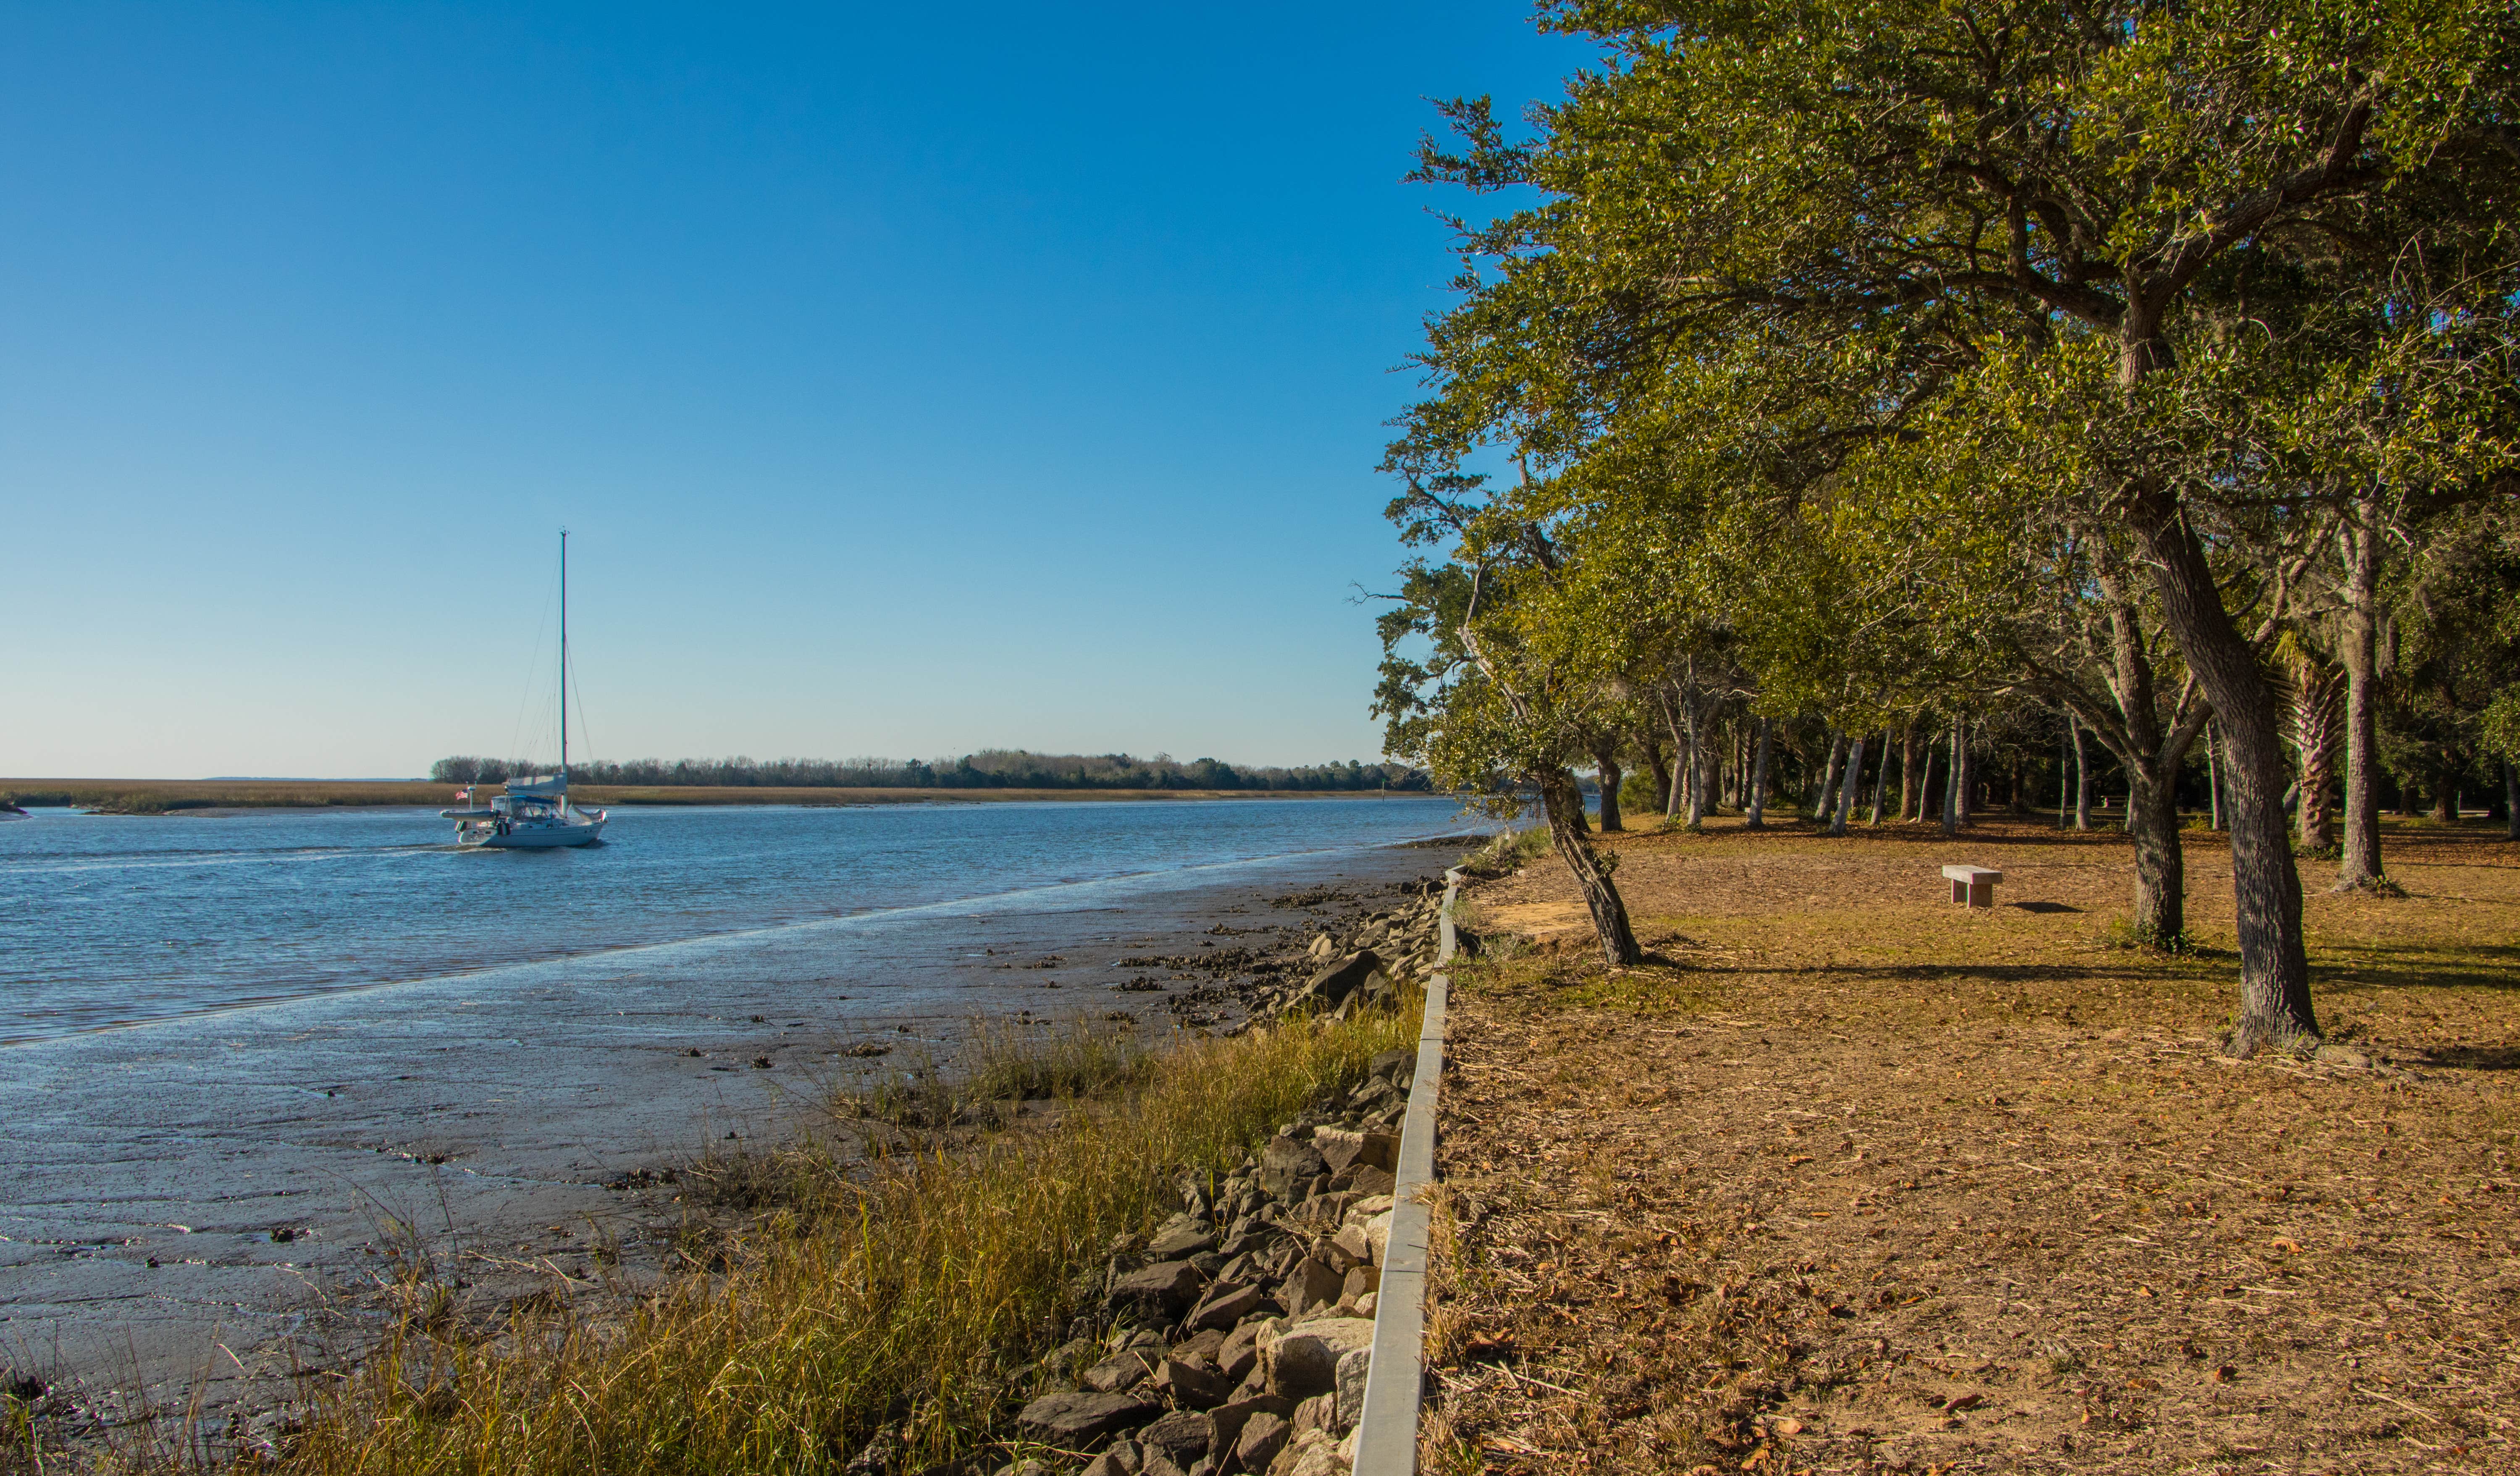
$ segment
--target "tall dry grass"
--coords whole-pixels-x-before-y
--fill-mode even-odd
[[[1114,1235],[1143,1229],[1177,1205],[1179,1173],[1220,1174],[1317,1096],[1360,1079],[1372,1055],[1415,1040],[1417,1004],[1400,1009],[1338,1022],[1296,1022],[1232,1039],[1191,1039],[1144,1055],[1053,1038],[1048,1067],[1017,1067],[1013,1041],[981,1066],[1019,1090],[1101,1085],[1105,1096],[1071,1097],[1057,1126],[999,1134],[968,1152],[905,1154],[853,1176],[838,1156],[793,1155],[781,1166],[785,1206],[735,1247],[722,1273],[678,1278],[618,1324],[600,1328],[558,1314],[485,1342],[416,1328],[404,1332],[335,1396],[275,1463],[294,1474],[835,1471],[881,1427],[896,1428],[912,1469],[985,1447],[1027,1390],[1025,1365],[1063,1338],[1067,1320],[1098,1288]]]

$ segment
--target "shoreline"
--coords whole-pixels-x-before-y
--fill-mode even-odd
[[[0,1359],[85,1393],[139,1388],[156,1404],[200,1393],[207,1416],[250,1415],[295,1397],[284,1369],[337,1365],[374,1331],[382,1270],[415,1244],[497,1248],[471,1275],[474,1302],[547,1292],[555,1273],[585,1286],[651,1275],[668,1263],[681,1205],[672,1172],[729,1141],[773,1145],[812,1127],[830,1094],[950,1057],[971,1024],[987,1018],[1046,1023],[1134,1012],[1160,1026],[1231,1028],[1271,977],[1258,961],[1443,869],[1422,843],[1280,858],[1201,874],[1160,873],[1081,885],[1100,895],[968,902],[859,925],[841,973],[778,982],[742,955],[713,962],[705,945],[661,971],[645,959],[590,969],[583,960],[308,999],[12,1047],[22,1068],[0,1094],[22,1135],[0,1151],[1,1224]],[[1238,956],[1233,979],[1195,967],[1201,950]]]
[[[199,781],[119,779],[0,779],[0,796],[19,804],[143,818],[176,817],[214,818],[236,813],[317,812],[330,809],[443,808],[460,785],[429,781]],[[814,808],[922,804],[1369,799],[1411,799],[1439,797],[1431,790],[1079,788],[590,785],[572,786],[571,801],[588,806],[791,805]]]

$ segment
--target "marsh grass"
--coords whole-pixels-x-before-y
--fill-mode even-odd
[[[608,1327],[562,1311],[522,1317],[493,1336],[465,1336],[413,1319],[365,1365],[320,1400],[314,1418],[267,1466],[313,1476],[374,1472],[832,1471],[886,1428],[912,1469],[986,1448],[1027,1389],[1026,1365],[1058,1341],[1102,1278],[1113,1236],[1145,1229],[1177,1204],[1181,1174],[1218,1175],[1318,1096],[1361,1079],[1372,1055],[1415,1037],[1416,1000],[1400,1008],[1336,1022],[1294,1022],[1230,1039],[1182,1039],[1159,1052],[1058,1027],[1012,1031],[979,1054],[972,1078],[1001,1090],[1069,1094],[1054,1123],[986,1137],[962,1151],[905,1150],[870,1164],[816,1145],[700,1166],[768,1213]]]

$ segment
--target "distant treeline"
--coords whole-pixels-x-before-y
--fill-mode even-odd
[[[1016,750],[987,750],[932,762],[872,758],[832,760],[726,758],[575,763],[570,778],[579,784],[615,786],[707,786],[1285,790],[1293,791],[1429,790],[1426,773],[1405,765],[1347,763],[1298,767],[1236,767],[1208,757],[1183,763],[1160,753],[1148,759],[1126,754],[1058,755]],[[511,777],[552,772],[536,761],[455,755],[432,764],[430,778],[446,783],[502,783]]]

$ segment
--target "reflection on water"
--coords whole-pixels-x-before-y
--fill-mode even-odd
[[[575,850],[460,851],[444,840],[450,827],[431,813],[406,810],[250,814],[222,819],[92,817],[57,810],[0,827],[0,1042],[40,1039],[121,1023],[598,951],[1123,875],[1388,843],[1462,827],[1450,800],[1414,797],[1214,802],[1141,801],[793,807],[618,808],[604,845]]]

